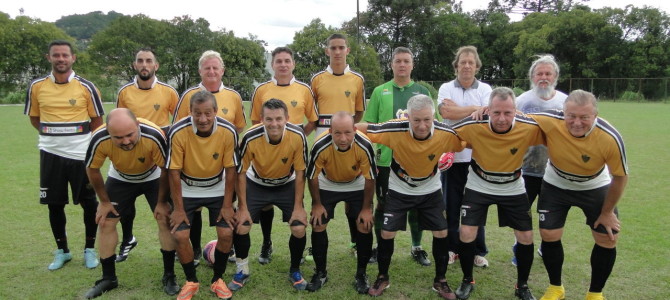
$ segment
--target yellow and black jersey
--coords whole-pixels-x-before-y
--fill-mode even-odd
[[[310,87],[306,84],[293,78],[288,85],[278,85],[276,79],[272,78],[272,80],[260,84],[254,91],[252,98],[250,117],[252,121],[261,122],[262,104],[273,98],[281,100],[285,103],[288,109],[289,122],[295,125],[303,125],[305,118],[310,122],[318,121],[317,110],[314,102],[314,98]]]
[[[326,70],[320,72],[314,75],[311,80],[311,88],[313,92],[316,105],[319,115],[319,121],[318,125],[321,127],[329,127],[331,118],[333,114],[339,111],[344,111],[349,113],[353,116],[357,111],[365,111],[366,107],[364,84],[364,79],[362,75],[353,71],[346,67],[343,74],[334,74],[332,69],[329,65]]]
[[[439,173],[437,166],[440,156],[446,152],[457,152],[463,149],[461,141],[454,131],[445,124],[434,120],[431,132],[427,139],[421,140],[414,138],[409,121],[396,119],[379,124],[368,124],[367,134],[372,142],[388,146],[392,151],[391,168],[393,176],[389,177],[389,189],[408,195],[426,195],[442,188]]]
[[[516,195],[525,193],[524,183],[521,177],[521,169],[524,156],[530,146],[544,143],[543,135],[537,123],[529,117],[516,115],[510,129],[503,133],[497,133],[493,131],[489,122],[489,116],[484,116],[483,120],[476,121],[469,117],[453,125],[453,128],[458,134],[472,149],[472,157],[466,187],[482,193],[500,195]]]
[[[238,136],[234,125],[222,118],[216,116],[216,122],[212,132],[208,137],[197,136],[197,130],[190,116],[173,124],[168,135],[170,146],[166,165],[168,169],[181,170],[182,197],[194,197],[198,198],[222,196],[225,186],[222,176],[225,168],[237,167],[240,161],[237,151]]]
[[[53,74],[34,80],[29,86],[25,104],[24,114],[34,117],[39,117],[40,121],[39,149],[67,158],[79,160],[84,160],[90,137],[90,118],[105,115],[99,91],[94,84],[72,72],[67,83],[56,83]]]
[[[218,108],[217,115],[233,124],[237,128],[244,128],[246,125],[246,119],[244,113],[244,109],[241,96],[238,92],[232,89],[227,88],[222,83],[218,91],[212,93],[216,99]],[[190,100],[193,95],[198,92],[206,89],[201,82],[198,86],[190,88],[183,93],[177,105],[174,121],[175,122],[190,115]]]
[[[316,139],[312,148],[306,175],[308,179],[319,178],[319,187],[324,190],[339,191],[351,191],[362,190],[364,187],[364,179],[376,179],[376,166],[374,158],[374,148],[371,141],[363,134],[357,131],[352,144],[348,150],[341,152],[333,142],[332,136],[329,132],[325,132]]]
[[[545,173],[544,180],[551,184],[561,188],[573,190],[587,190],[601,187],[610,183],[609,173],[615,176],[624,176],[628,174],[626,155],[623,139],[616,129],[605,120],[598,116],[591,131],[583,137],[575,137],[570,134],[565,124],[563,111],[554,110],[529,115],[535,119],[546,136],[546,142],[549,154],[549,164]]]
[[[140,89],[137,83],[137,77],[136,79],[120,88],[117,97],[117,108],[128,108],[138,117],[146,119],[161,127],[165,133],[171,124],[169,116],[174,113],[179,97],[177,91],[171,86],[162,82],[155,78],[150,89]]]
[[[93,133],[87,152],[85,163],[88,168],[93,168],[98,169],[102,167],[107,156],[113,164],[109,170],[108,176],[122,181],[131,182],[144,182],[156,179],[160,176],[160,168],[164,166],[168,148],[162,129],[150,121],[138,117],[139,125],[139,140],[132,150],[126,151],[114,145],[112,139],[107,130],[106,126],[102,126]]]
[[[295,179],[295,170],[301,171],[306,169],[307,161],[307,142],[304,134],[301,128],[293,124],[287,123],[281,140],[278,144],[271,144],[262,124],[258,124],[250,128],[244,133],[239,146],[242,162],[238,167],[238,173],[246,172],[247,178],[259,184],[267,186],[273,186],[282,185]]]

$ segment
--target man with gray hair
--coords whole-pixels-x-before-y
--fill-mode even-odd
[[[515,297],[524,300],[535,300],[527,284],[533,260],[532,220],[530,216],[530,206],[525,192],[521,169],[523,158],[529,146],[541,144],[545,141],[539,127],[531,118],[516,114],[515,97],[512,89],[500,87],[491,91],[488,114],[481,120],[474,120],[469,116],[452,127],[473,151],[460,211],[461,219],[459,251],[463,280],[456,292],[458,299],[468,299],[475,286],[473,274],[474,257],[476,253],[475,244],[478,228],[485,225],[489,206],[496,204],[498,212],[499,226],[508,226],[514,229],[514,233],[519,243],[515,253],[518,260],[517,269],[517,282],[515,288]]]
[[[532,89],[520,95],[517,99],[517,109],[525,114],[534,113],[555,109],[558,110],[562,109],[564,101],[568,97],[565,93],[555,90],[559,77],[560,69],[553,56],[548,54],[543,55],[538,55],[536,60],[532,64],[528,72],[531,88]],[[546,145],[538,145],[530,147],[524,159],[522,170],[527,195],[531,206],[541,190],[542,180],[547,162],[548,156]],[[516,265],[516,257],[512,256],[512,264]],[[514,244],[512,252],[516,247],[517,243]],[[537,250],[541,254],[541,247]]]
[[[389,147],[393,152],[390,165],[389,189],[384,207],[381,237],[378,241],[378,264],[379,272],[376,280],[368,293],[373,296],[380,296],[390,283],[389,269],[394,248],[394,238],[398,230],[405,230],[407,221],[407,213],[413,209],[417,210],[419,230],[431,230],[433,234],[433,257],[435,261],[435,274],[432,288],[444,299],[457,299],[447,283],[446,274],[448,264],[447,245],[447,222],[445,218],[445,204],[442,198],[441,185],[438,167],[439,158],[442,153],[461,151],[463,147],[460,140],[453,130],[434,118],[435,108],[432,98],[425,95],[417,95],[410,98],[407,104],[408,119],[393,120],[378,124],[357,124],[357,128],[368,135],[371,141]]]

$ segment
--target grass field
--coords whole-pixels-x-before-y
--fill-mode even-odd
[[[2,203],[0,210],[0,230],[4,231],[0,239],[0,299],[80,299],[101,275],[101,267],[90,271],[83,266],[83,228],[81,207],[70,205],[66,208],[70,246],[74,259],[59,271],[47,271],[55,246],[49,225],[47,207],[38,204],[38,166],[37,133],[30,125],[20,106],[1,106],[0,111],[0,164],[0,187]],[[617,103],[605,102],[600,105],[600,114],[618,128],[626,142],[630,175],[625,195],[619,206],[622,225],[617,262],[605,290],[608,299],[670,299],[670,227],[667,222],[670,209],[668,178],[670,174],[670,123],[664,121],[670,113],[670,105],[655,103]],[[276,216],[273,235],[275,253],[271,264],[262,266],[256,260],[260,247],[260,230],[258,226],[252,229],[251,267],[252,279],[244,289],[235,294],[235,299],[341,299],[366,298],[356,294],[351,286],[355,269],[355,260],[348,252],[348,230],[341,205],[336,212],[337,219],[330,224],[329,281],[322,290],[314,294],[293,291],[287,280],[289,260],[288,249],[288,227]],[[117,265],[120,287],[99,299],[170,299],[162,291],[160,283],[162,268],[155,224],[145,200],[141,199],[137,203],[138,213],[135,222],[135,234],[140,243],[126,262]],[[470,299],[514,299],[513,291],[517,271],[509,262],[513,240],[511,229],[492,225],[487,228],[490,268],[474,270],[478,286]],[[590,276],[589,257],[593,242],[581,211],[572,209],[563,241],[566,255],[563,277],[568,299],[582,299],[587,290]],[[396,245],[390,272],[392,285],[384,294],[386,299],[436,299],[437,295],[430,289],[434,272],[434,267],[421,267],[412,261],[409,255],[409,233],[400,233],[396,239]],[[540,257],[536,257],[529,283],[536,297],[540,297],[549,282]],[[454,288],[461,279],[460,266],[456,263],[448,268],[448,278]],[[197,272],[202,283],[208,282],[213,271],[201,265]],[[195,299],[215,299],[204,283]],[[216,236],[212,228],[204,228],[203,244]],[[307,262],[302,269],[307,279],[313,274],[313,263]],[[424,233],[423,245],[431,254],[431,237]],[[372,280],[377,274],[377,265],[370,265],[368,273]],[[225,275],[228,282],[234,271],[234,265],[229,264]],[[489,224],[497,224],[495,208],[489,215]],[[185,279],[178,264],[176,268],[179,283]],[[540,240],[537,233],[534,240],[538,246]]]

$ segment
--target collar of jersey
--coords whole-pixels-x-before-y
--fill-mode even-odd
[[[207,91],[206,86],[205,88],[201,81],[198,85],[199,89],[204,90],[202,91]],[[221,82],[219,89],[217,91],[213,92],[210,93],[217,93],[225,88],[224,84],[222,83]]]
[[[597,125],[598,119],[597,115],[596,118],[593,123],[590,129],[584,134],[583,138],[584,138],[590,135],[590,134],[594,129]]]
[[[473,83],[470,87],[469,89],[477,89],[480,81],[475,78]],[[457,87],[464,89],[463,87],[458,80],[459,79],[455,79],[454,82],[454,86]]]
[[[288,86],[286,85],[279,85],[275,77],[273,76],[271,79],[271,80],[275,85],[280,86]],[[293,76],[290,81],[288,85],[290,85],[294,83],[296,81],[295,76]]]
[[[350,72],[350,69],[348,64],[347,64],[342,74],[335,74],[334,75],[333,70],[330,65],[327,66],[326,71],[333,75],[337,76],[342,75],[343,75]]]
[[[151,85],[150,89],[153,89],[155,85],[158,81],[158,80],[156,76],[154,76],[154,79]],[[135,87],[138,87],[136,88],[141,89],[138,84],[138,79],[137,81],[138,76],[135,76],[134,80],[133,84],[134,82]]]
[[[75,76],[75,72],[73,71],[72,71],[67,79],[67,83],[69,83]],[[56,83],[56,80],[54,75],[53,74],[53,70],[49,75],[50,80],[54,83]]]
[[[403,90],[412,86],[415,82],[412,80],[406,85],[402,87],[398,86],[394,80],[392,80],[390,81],[393,86],[401,90]]]
[[[270,140],[264,125],[260,125],[263,126],[263,134],[265,138],[265,139],[268,143],[272,145],[277,145],[272,143]],[[282,141],[286,131],[286,124],[282,132],[282,136],[278,144]]]
[[[194,118],[191,116],[190,115],[191,120],[191,124],[194,134],[197,134],[198,130],[196,125],[195,122]],[[217,125],[217,121],[215,116],[212,132],[212,134],[216,131]]]

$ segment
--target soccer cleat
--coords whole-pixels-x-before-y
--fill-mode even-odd
[[[193,264],[194,262],[194,267],[197,267],[199,264],[202,257],[202,248],[194,248],[193,251],[194,254],[193,259],[194,257]]]
[[[232,281],[228,284],[228,288],[232,291],[237,291],[241,289],[248,282],[250,278],[250,274],[245,274],[240,271],[234,275]]]
[[[130,251],[136,247],[138,243],[135,237],[133,236],[131,240],[128,242],[122,242],[119,248],[119,254],[117,255],[116,262],[121,262],[125,261],[128,257]]]
[[[234,263],[236,262],[236,258],[234,246],[233,248],[232,246],[230,254],[228,258],[228,263]]]
[[[475,287],[475,281],[463,280],[461,284],[457,290],[455,291],[455,295],[456,295],[458,299],[463,300],[468,299]]]
[[[72,255],[70,252],[66,253],[65,254],[63,249],[57,249],[54,253],[54,259],[53,261],[48,267],[49,270],[56,270],[62,268],[64,264],[68,262],[72,259]]]
[[[297,271],[290,274],[289,275],[289,280],[292,284],[294,289],[299,290],[305,290],[307,283],[304,279],[300,271]]]
[[[162,280],[163,289],[166,294],[171,295],[175,295],[179,292],[180,288],[176,281],[176,277],[175,274],[164,274]]]
[[[313,252],[313,251],[312,247],[307,247],[306,250],[307,250],[307,254],[304,258],[305,261],[309,261],[310,262],[314,261]],[[301,261],[301,264],[305,262],[303,261]]]
[[[368,279],[366,274],[360,274],[362,275],[357,275],[355,276],[354,287],[358,294],[367,294],[369,290],[370,287],[368,283]]]
[[[587,292],[586,298],[584,299],[589,300],[605,300],[606,298],[604,297],[602,292],[598,293],[591,292]]]
[[[452,264],[455,263],[456,259],[457,261],[459,257],[458,254],[455,253],[451,251],[449,251],[448,254],[448,264]]]
[[[266,264],[270,263],[272,254],[273,252],[272,242],[268,242],[270,243],[263,243],[261,250],[261,252],[258,258],[259,263],[262,264]]]
[[[306,290],[311,291],[309,292],[314,292],[318,290],[323,287],[328,280],[326,271],[320,272],[322,271],[317,271],[312,277],[306,288]]]
[[[550,285],[547,289],[544,294],[540,299],[541,300],[561,300],[565,299],[565,290],[563,286],[562,285],[560,286]]]
[[[104,293],[118,287],[118,283],[117,279],[108,279],[102,278],[104,279],[97,280],[95,283],[94,287],[88,290],[84,297],[87,299],[92,299],[100,296]]]
[[[489,266],[489,263],[487,259],[483,256],[477,255],[475,255],[474,260],[474,264],[475,266],[485,268]]]
[[[515,286],[515,296],[520,299],[523,300],[536,300],[536,299],[532,294],[527,284],[524,284],[519,287],[520,286]]]
[[[373,248],[371,252],[371,255],[369,260],[368,263],[371,264],[377,263],[377,248]]]
[[[232,297],[232,293],[229,289],[224,281],[220,278],[218,280],[211,284],[210,289],[219,299],[231,299]]]
[[[187,281],[183,286],[178,296],[177,295],[177,300],[189,300],[198,292],[199,288],[199,283],[197,282],[193,282]]]
[[[426,251],[421,248],[411,249],[411,255],[414,260],[418,263],[423,266],[430,266],[432,262],[428,259],[428,255]]]
[[[390,282],[388,278],[384,277],[378,277],[374,283],[372,287],[369,288],[368,293],[371,296],[380,296],[383,294],[384,290],[390,287]]]
[[[84,263],[87,268],[92,269],[97,267],[99,263],[96,250],[93,248],[86,248],[84,251]]]
[[[440,297],[444,299],[455,300],[456,300],[456,296],[449,286],[446,280],[442,281],[434,282],[432,289],[437,292]]]

